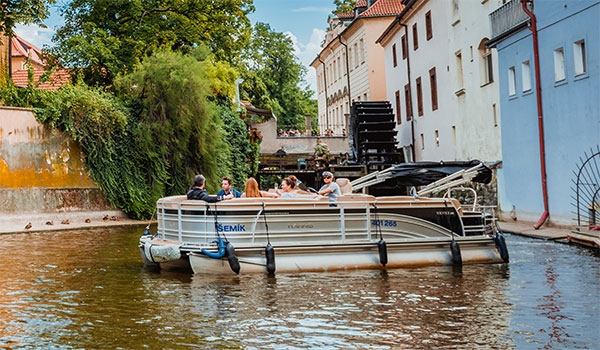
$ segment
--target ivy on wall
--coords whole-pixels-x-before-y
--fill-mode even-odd
[[[55,92],[16,88],[10,83],[0,90],[4,104],[33,107],[38,120],[69,135],[80,144],[86,158],[86,165],[92,177],[102,189],[111,204],[137,219],[149,218],[154,212],[156,199],[168,195],[185,194],[195,174],[202,173],[207,177],[207,190],[214,193],[220,186],[220,178],[225,175],[233,177],[236,188],[243,189],[246,178],[256,173],[258,162],[258,145],[250,143],[246,126],[232,106],[230,95],[236,72],[228,66],[214,61],[207,52],[200,49],[188,55],[166,51],[159,51],[136,67],[134,73],[116,79],[114,93],[80,84],[65,86]]]

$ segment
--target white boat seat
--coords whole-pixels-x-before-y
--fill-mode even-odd
[[[338,178],[337,180],[336,178],[336,183],[340,188],[342,194],[352,194],[352,186],[349,179],[345,178]]]

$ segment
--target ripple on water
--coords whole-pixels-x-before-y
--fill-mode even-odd
[[[458,270],[447,267],[432,267],[400,270],[291,274],[279,274],[272,279],[262,275],[220,276],[204,276],[164,271],[151,272],[141,268],[137,242],[140,232],[130,229],[57,232],[48,235],[36,234],[6,236],[0,243],[0,287],[0,346],[9,345],[16,348],[245,348],[254,349],[271,348],[302,349],[306,348],[377,349],[401,348],[414,349],[447,348],[598,348],[597,316],[600,312],[597,301],[600,290],[600,257],[579,248],[507,235],[511,258],[510,265],[470,265]],[[24,254],[13,254],[22,247],[29,247]]]

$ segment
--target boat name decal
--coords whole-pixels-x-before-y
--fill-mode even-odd
[[[378,226],[393,227],[397,227],[397,221],[389,220],[372,220],[372,226]]]
[[[246,230],[245,225],[241,224],[232,225],[226,224],[219,224],[218,223],[217,228],[219,232],[245,232]]]
[[[287,226],[289,227],[287,228],[292,229],[298,229],[313,228],[313,224],[292,224]]]
[[[452,215],[450,216],[454,215],[454,212],[450,211],[436,211],[436,215],[441,216],[448,215]]]

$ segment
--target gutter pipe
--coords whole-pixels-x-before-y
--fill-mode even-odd
[[[322,63],[323,67],[323,75],[324,85],[326,104],[326,125],[327,129],[329,129],[329,125],[328,108],[327,102],[328,98],[327,90],[326,71],[326,66],[324,62],[322,60],[320,54],[317,57],[318,60]]]
[[[538,118],[539,140],[542,187],[544,206],[544,211],[539,219],[533,227],[537,230],[545,223],[549,216],[547,182],[545,156],[545,147],[543,121],[542,102],[540,76],[540,71],[539,54],[537,25],[535,15],[528,9],[527,4],[529,3],[533,4],[533,0],[521,0],[523,11],[531,18],[531,23],[528,27],[532,33],[535,67],[536,91]]]
[[[412,162],[416,162],[415,143],[415,136],[414,125],[415,119],[412,108],[413,105],[412,100],[412,92],[411,77],[410,60],[409,39],[408,26],[405,24],[400,22],[400,17],[398,17],[398,24],[404,27],[405,31],[406,43],[406,47],[402,47],[402,50],[406,50],[407,62],[407,71],[409,91],[409,96],[411,100],[410,103],[411,127],[411,140],[412,138],[411,146],[411,150],[413,158]],[[407,108],[407,116],[409,112]]]
[[[351,109],[351,97],[350,80],[349,61],[348,52],[348,48],[346,44],[341,41],[341,34],[339,34],[337,38],[341,45],[345,46],[346,56],[346,70],[347,76],[348,96],[348,111],[352,110]]]

